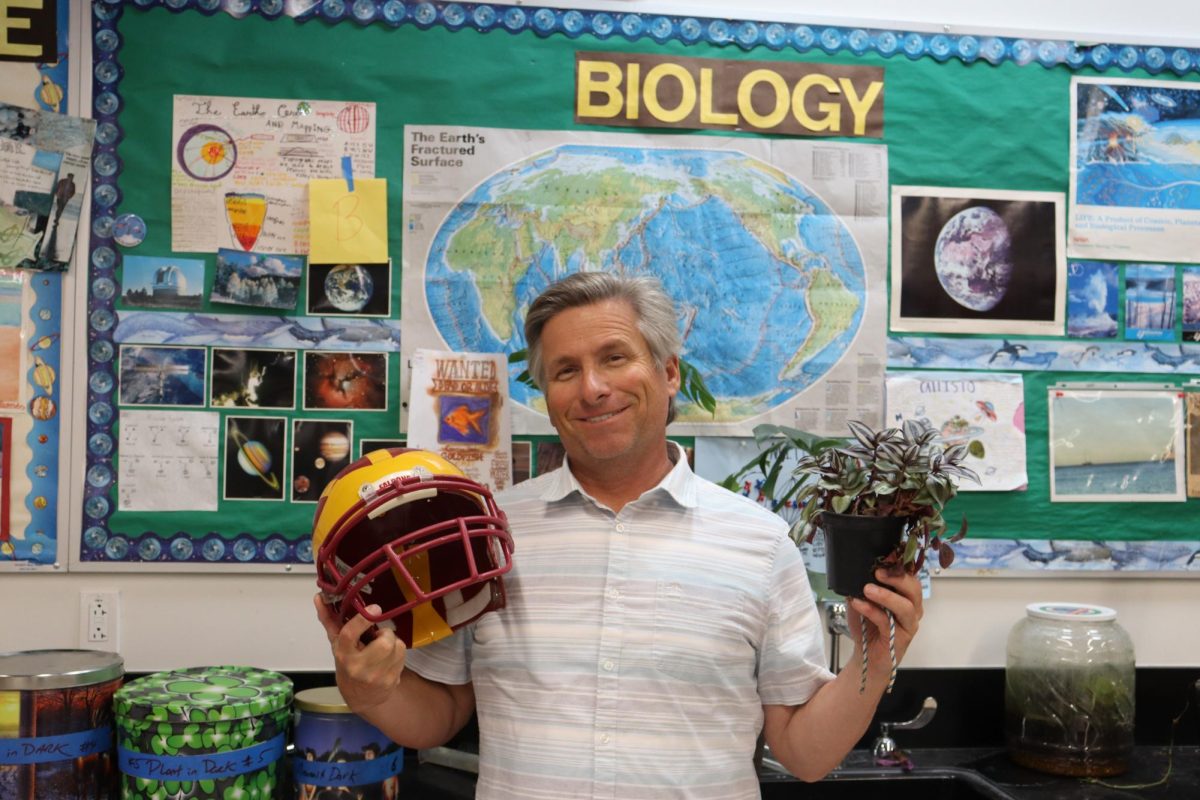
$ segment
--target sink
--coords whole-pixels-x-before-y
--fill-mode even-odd
[[[889,800],[1016,800],[1014,796],[972,770],[959,767],[916,769],[907,773],[895,769],[855,768],[839,769],[819,782],[806,783],[787,776],[765,775],[761,779],[762,800],[849,800],[853,798],[885,797]]]

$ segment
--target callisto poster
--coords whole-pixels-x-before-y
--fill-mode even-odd
[[[512,451],[506,357],[498,354],[417,350],[412,359],[412,374],[407,436],[408,446],[438,453],[457,466],[470,478],[496,492],[512,485],[511,462]]]
[[[405,127],[402,322],[404,347],[511,355],[525,348],[523,325],[528,305],[552,282],[580,270],[656,276],[675,304],[685,360],[701,374],[717,402],[715,414],[684,400],[671,431],[680,435],[750,435],[757,423],[774,422],[832,435],[844,431],[847,418],[881,423],[885,347],[886,149],[879,145],[696,136],[411,126]],[[507,368],[516,434],[551,434],[542,394],[515,379],[525,364]]]
[[[1027,483],[1023,377],[1019,374],[994,373],[912,372],[888,374],[887,383],[887,416],[889,425],[896,426],[907,420],[923,421],[937,431],[940,442],[947,447],[961,445],[968,447],[968,455],[963,464],[978,474],[981,482],[963,481],[958,485],[961,492],[1026,490]]]

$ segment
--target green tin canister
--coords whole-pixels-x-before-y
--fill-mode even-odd
[[[269,800],[282,792],[285,750],[293,693],[292,682],[280,673],[243,666],[207,666],[152,674],[126,683],[114,696],[114,710],[117,728],[117,751],[123,799],[153,800],[168,797],[178,800],[237,797],[246,800]]]

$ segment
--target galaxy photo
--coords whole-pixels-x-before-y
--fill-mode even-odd
[[[291,498],[293,502],[316,502],[325,487],[350,461],[353,424],[349,421],[315,420],[293,420],[293,436]]]
[[[391,286],[390,277],[391,263],[345,264],[310,264],[307,281],[307,314],[315,316],[341,316],[386,317],[390,315]]]
[[[284,473],[286,446],[286,419],[281,417],[231,417],[225,419],[224,498],[228,500],[283,500],[286,477]]]
[[[182,347],[121,345],[119,360],[119,397],[121,405],[197,406],[205,406],[205,378],[207,349],[202,347]]]
[[[296,351],[288,350],[214,348],[212,352],[211,405],[215,407],[268,408],[290,409],[295,407],[296,366]]]
[[[306,351],[305,358],[303,406],[305,410],[351,409],[356,410],[387,410],[388,362],[386,353],[369,353]]]
[[[922,191],[906,195],[903,191],[893,206],[892,327],[897,330],[963,333],[1062,334],[1062,302],[1065,292],[1065,256],[1061,242],[1062,197],[1041,199],[1051,193],[1025,193],[1029,200],[1010,192],[940,190],[946,194],[936,195]]]

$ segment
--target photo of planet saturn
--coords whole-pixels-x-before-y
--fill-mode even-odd
[[[286,419],[281,417],[246,417],[230,416],[225,419],[224,496],[226,500],[283,500],[286,477],[284,473],[286,448]]]

